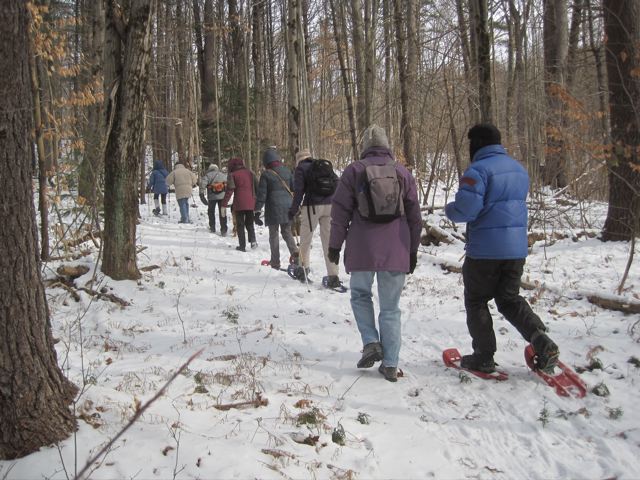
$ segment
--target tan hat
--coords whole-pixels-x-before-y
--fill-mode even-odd
[[[295,159],[297,164],[301,161],[311,157],[311,154],[309,149],[302,149],[296,153]]]

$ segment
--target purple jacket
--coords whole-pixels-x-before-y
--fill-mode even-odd
[[[344,170],[332,200],[331,219],[330,247],[340,249],[346,239],[346,246],[344,252],[344,264],[347,272],[360,271],[376,271],[409,272],[410,266],[409,255],[418,251],[422,222],[415,180],[410,172],[403,166],[396,163],[396,170],[402,182],[405,215],[387,223],[373,223],[362,218],[358,212],[356,201],[357,184],[363,173],[365,167],[362,163],[379,165],[396,162],[392,154],[388,149],[381,147],[373,147],[362,152],[361,161],[352,163]]]

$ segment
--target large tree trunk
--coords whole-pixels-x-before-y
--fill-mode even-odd
[[[547,115],[545,125],[546,140],[545,161],[543,171],[543,180],[545,185],[560,188],[567,186],[567,163],[564,142],[564,105],[562,99],[566,86],[566,65],[568,48],[567,0],[544,0],[544,22],[543,26],[544,44],[545,88],[547,103]]]
[[[491,43],[488,26],[488,9],[487,0],[470,0],[470,17],[473,31],[475,32],[476,62],[478,86],[478,97],[481,122],[493,122],[491,82]]]
[[[356,123],[353,99],[351,93],[349,72],[347,66],[345,58],[346,54],[344,50],[343,46],[346,41],[346,36],[344,32],[344,16],[339,14],[336,10],[336,5],[334,0],[330,0],[330,12],[331,10],[334,37],[340,68],[342,81],[347,107],[347,113],[348,117],[352,152],[352,157],[355,162],[359,157],[357,138]]]
[[[105,227],[102,271],[114,279],[136,279],[140,277],[136,262],[136,224],[138,208],[137,187],[138,164],[143,146],[144,113],[148,78],[148,69],[150,57],[150,37],[152,0],[132,0],[126,28],[122,28],[114,0],[110,0],[107,10],[107,35],[116,44],[123,40],[121,56],[112,50],[106,60],[114,66],[108,70],[119,74],[112,80],[105,75],[105,82],[109,82],[109,104],[107,110],[109,121],[105,158]],[[127,32],[120,41],[119,32]]]
[[[300,148],[300,93],[299,63],[301,56],[301,47],[299,43],[299,39],[298,30],[300,26],[298,22],[300,5],[300,0],[288,0],[287,5],[287,75],[288,97],[288,152],[289,158],[295,158],[295,154]]]
[[[12,207],[0,209],[0,243],[5,248],[0,258],[1,324],[0,349],[0,460],[22,457],[42,447],[63,440],[75,429],[76,422],[69,408],[77,390],[63,375],[57,363],[44,289],[41,278],[38,257],[37,234],[33,201],[30,134],[32,130],[31,95],[29,88],[28,29],[26,1],[11,0],[0,5],[0,83],[4,91],[0,98],[0,169],[3,173],[0,187],[0,205]]]
[[[404,160],[407,165],[413,165],[413,155],[412,134],[409,99],[409,92],[410,86],[407,60],[406,55],[407,35],[406,24],[411,21],[403,15],[401,2],[394,2],[394,20],[396,32],[396,47],[400,89],[401,117],[400,130],[403,146],[403,154]],[[408,4],[413,6],[413,3]]]
[[[640,6],[637,2],[622,2],[615,0],[603,0],[606,46],[606,59],[609,82],[609,101],[612,149],[609,165],[609,208],[603,231],[603,240],[628,240],[639,234],[640,220],[640,78]]]
[[[96,101],[86,109],[87,118],[83,126],[84,154],[79,168],[78,187],[78,195],[83,198],[87,204],[94,206],[99,203],[99,180],[102,169],[104,138],[104,102]],[[99,99],[103,91],[103,54],[104,32],[104,0],[95,0],[84,4],[85,17],[84,34],[85,42],[83,43],[84,57],[87,63],[87,69],[82,76],[81,85]]]

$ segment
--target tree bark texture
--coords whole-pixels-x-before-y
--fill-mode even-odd
[[[357,139],[357,131],[353,99],[351,95],[349,71],[348,70],[345,58],[346,53],[342,47],[346,38],[343,34],[344,18],[341,17],[336,10],[337,7],[334,0],[330,0],[330,7],[332,18],[334,36],[334,40],[336,44],[336,49],[340,67],[341,76],[347,108],[352,154],[352,158],[355,162],[359,157]],[[340,25],[338,22],[342,22]]]
[[[478,97],[481,122],[493,122],[491,82],[491,41],[488,26],[488,7],[487,0],[470,0],[470,4],[471,20],[476,40],[476,52],[478,87]]]
[[[640,104],[640,5],[636,2],[623,2],[611,0],[604,0],[603,5],[606,42],[606,59],[609,82],[609,102],[612,148],[609,166],[609,201],[608,212],[603,231],[603,240],[629,240],[640,232]]]
[[[544,50],[545,88],[547,103],[547,115],[545,125],[546,140],[545,161],[543,171],[543,183],[558,189],[567,186],[567,161],[564,140],[564,130],[565,118],[563,97],[566,87],[566,64],[568,52],[568,38],[567,5],[566,0],[544,0],[543,24]]]
[[[0,241],[4,248],[0,261],[0,291],[5,292],[0,301],[0,426],[0,459],[13,459],[32,453],[41,447],[66,439],[77,425],[69,407],[77,390],[63,375],[57,364],[43,283],[40,274],[33,193],[31,177],[33,173],[31,166],[32,97],[29,88],[28,32],[26,2],[15,0],[0,5],[0,83],[2,91],[0,98],[0,167],[3,174],[0,178],[0,218],[3,227],[0,231]]]
[[[412,165],[413,157],[412,132],[410,116],[409,95],[409,80],[407,58],[406,53],[407,37],[406,24],[410,21],[403,15],[401,2],[394,2],[394,20],[396,32],[396,50],[399,76],[401,112],[400,131],[403,147],[403,155],[405,163]]]
[[[136,279],[140,277],[136,262],[136,224],[138,208],[137,187],[138,164],[143,146],[144,124],[143,120],[149,71],[152,0],[132,0],[130,8],[126,37],[122,39],[123,54],[121,59],[113,56],[109,59],[116,66],[114,71],[119,73],[110,90],[110,97],[107,112],[109,124],[105,156],[105,218],[104,253],[102,265],[102,272],[114,279]],[[107,31],[110,36],[119,35],[115,27],[117,12],[114,0],[110,0],[107,10]]]
[[[300,0],[288,0],[287,5],[287,75],[288,97],[288,127],[289,131],[288,140],[288,152],[289,158],[295,158],[295,154],[300,148],[300,94],[299,61],[301,57],[301,48],[299,41],[298,29],[300,28],[298,21],[299,16],[298,11],[300,7]]]
[[[104,126],[104,101],[96,100],[93,104],[88,106],[86,110],[86,121],[83,126],[84,152],[82,161],[79,167],[78,186],[78,195],[83,198],[87,204],[94,206],[99,202],[99,181],[103,170]],[[103,0],[95,0],[83,4],[83,36],[85,40],[83,43],[84,57],[87,63],[87,69],[83,74],[81,80],[82,87],[89,90],[98,100],[104,92],[103,83],[103,53],[105,18]]]

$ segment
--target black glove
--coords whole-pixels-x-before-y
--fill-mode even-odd
[[[206,196],[204,192],[200,192],[199,196],[201,200],[204,205],[208,205],[208,201]]]
[[[330,262],[331,262],[337,265],[339,264],[340,256],[340,249],[329,247],[328,250],[327,256]]]
[[[262,212],[258,211],[254,213],[254,223],[259,226],[263,226],[263,222],[260,218],[261,213]]]
[[[410,254],[410,267],[409,274],[413,274],[417,264],[417,252],[413,252],[411,253]]]

